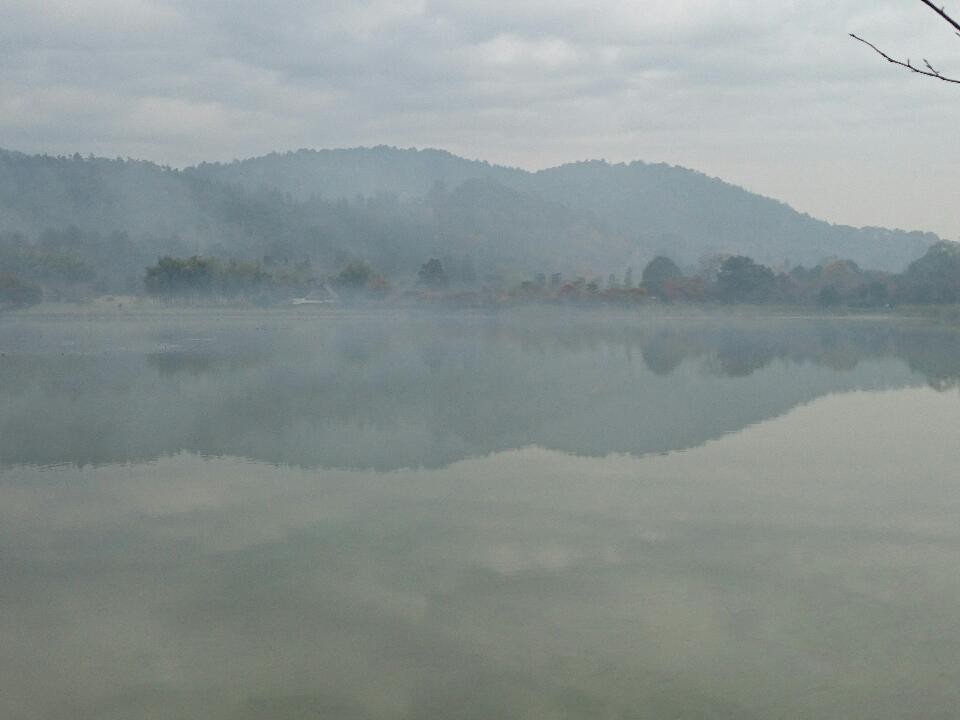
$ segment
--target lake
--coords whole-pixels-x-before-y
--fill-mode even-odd
[[[0,318],[0,717],[10,720],[232,719],[637,718],[684,720],[955,718],[960,707],[960,391],[960,331],[914,322],[874,319],[645,318],[593,312],[454,315],[223,311],[110,318],[9,316]]]

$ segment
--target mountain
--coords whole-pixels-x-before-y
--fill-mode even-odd
[[[452,189],[471,179],[481,179],[509,186],[519,185],[529,173],[522,170],[494,165],[486,162],[461,158],[443,150],[429,149],[419,150],[380,146],[371,148],[316,150],[276,153],[226,164],[204,163],[186,170],[187,175],[244,186],[250,189],[276,189],[302,200],[315,196],[337,199],[385,194],[407,199],[423,197],[439,185]]]
[[[404,283],[428,257],[443,257],[445,265],[472,262],[481,277],[508,281],[540,272],[591,274],[621,272],[630,264],[638,271],[655,254],[666,254],[691,267],[703,256],[720,252],[747,254],[766,264],[815,264],[829,256],[848,257],[864,267],[900,271],[939,238],[931,234],[835,226],[799,213],[784,204],[690,170],[663,165],[580,162],[534,173],[461,158],[443,151],[380,147],[342,150],[301,151],[179,170],[137,160],[39,156],[0,150],[0,264],[39,282],[51,274],[98,278],[99,288],[113,292],[136,288],[143,268],[161,254],[208,254],[226,258],[308,260],[324,273],[360,257]]]
[[[405,198],[421,197],[437,186],[455,187],[470,179],[482,179],[588,214],[607,234],[630,242],[640,260],[664,253],[690,265],[705,255],[721,252],[746,254],[766,264],[815,264],[828,257],[847,257],[866,267],[898,272],[938,240],[935,234],[829,224],[793,210],[788,205],[692,170],[663,164],[612,164],[602,161],[585,161],[534,172],[463,159],[443,151],[379,147],[348,150],[303,150],[222,164],[203,164],[186,171],[192,176],[235,184],[251,189],[272,188],[302,199],[314,196],[333,198],[385,194]]]
[[[529,175],[527,188],[555,201],[590,212],[608,221],[616,231],[638,239],[641,246],[689,264],[706,255],[724,252],[747,255],[767,265],[797,264],[814,265],[829,257],[844,257],[870,268],[899,272],[939,238],[929,233],[834,225],[798,212],[787,205],[695,171],[673,166],[638,162],[614,165],[595,161],[564,165]]]

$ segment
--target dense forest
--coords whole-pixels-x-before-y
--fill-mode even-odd
[[[955,294],[941,282],[936,290],[903,290],[907,283],[890,280],[933,246],[951,256],[951,247],[932,234],[836,226],[805,216],[778,202],[683,168],[643,164],[577,163],[534,173],[466,160],[441,151],[380,148],[333,151],[300,151],[225,164],[204,164],[181,171],[131,159],[35,156],[0,150],[0,305],[25,305],[38,299],[71,300],[102,294],[204,295],[223,298],[256,297],[268,302],[309,293],[320,284],[348,295],[384,296],[395,290],[509,293],[514,297],[703,300],[882,304],[899,297],[928,302],[941,302]],[[639,275],[657,257],[669,258],[677,269],[659,282]]]

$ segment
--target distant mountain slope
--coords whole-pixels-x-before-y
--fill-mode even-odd
[[[811,265],[831,256],[847,257],[866,267],[899,271],[939,239],[930,233],[832,225],[796,211],[785,204],[691,170],[660,164],[633,163],[613,165],[599,161],[574,163],[533,173],[460,158],[443,151],[379,147],[348,150],[308,150],[267,156],[225,164],[207,164],[186,170],[190,175],[238,184],[251,189],[274,188],[301,198],[317,195],[329,198],[391,194],[401,198],[422,196],[439,183],[451,188],[469,179],[484,179],[582,211],[589,211],[615,235],[634,241],[638,257],[648,258],[659,252],[691,264],[704,255],[718,252],[745,253],[760,261],[778,265],[786,261]]]
[[[301,199],[284,190],[251,183],[238,183],[158,166],[148,162],[94,158],[34,156],[0,150],[0,233],[19,233],[40,240],[51,229],[77,228],[66,235],[77,239],[75,257],[110,275],[103,262],[101,237],[120,232],[134,247],[128,255],[135,259],[123,268],[124,275],[174,248],[180,253],[199,253],[258,260],[269,254],[272,258],[310,259],[320,272],[334,271],[353,258],[362,258],[404,281],[431,256],[442,257],[458,265],[470,254],[482,276],[527,275],[534,272],[619,269],[631,250],[624,239],[611,232],[595,216],[486,180],[466,180],[447,189],[434,183],[423,196],[370,195],[366,197]],[[69,250],[61,232],[56,251]]]
[[[302,200],[317,195],[329,199],[352,198],[358,195],[370,197],[380,194],[394,195],[402,199],[422,197],[440,184],[451,190],[468,180],[481,179],[508,185],[521,182],[525,171],[458,157],[446,151],[431,149],[418,150],[379,146],[372,148],[317,150],[302,150],[286,153],[276,153],[226,164],[204,163],[185,171],[188,175],[240,185],[249,189],[274,188]]]
[[[201,207],[209,194],[211,183],[195,178],[190,178],[148,162],[109,160],[98,158],[35,156],[0,150],[0,211],[4,230],[32,231],[37,229],[75,225],[84,229],[113,231],[119,226],[163,233],[180,231],[200,222],[209,211]]]
[[[141,161],[38,156],[0,150],[0,231],[37,237],[47,229],[78,228],[81,236],[122,232],[134,246],[124,271],[129,278],[135,264],[170,249],[250,259],[270,257],[309,258],[323,270],[334,270],[351,258],[364,258],[386,272],[408,277],[431,255],[459,263],[469,254],[483,275],[502,277],[557,271],[579,274],[621,272],[630,264],[638,271],[654,254],[667,254],[690,266],[705,255],[721,252],[747,254],[766,264],[795,263],[812,265],[829,256],[847,257],[866,267],[900,271],[938,238],[931,234],[835,226],[798,213],[784,204],[683,168],[639,163],[615,165],[595,161],[571,164],[534,173],[460,158],[443,151],[379,148],[282,153],[226,164],[205,164],[180,171]]]
[[[617,231],[640,238],[643,245],[688,262],[707,254],[729,252],[748,255],[759,261],[776,266],[787,261],[811,265],[831,255],[852,259],[865,267],[899,271],[939,239],[935,234],[834,225],[797,212],[790,206],[685,168],[638,162],[612,165],[602,162],[581,162],[541,171],[527,178],[529,190],[558,202],[589,211],[609,222]]]

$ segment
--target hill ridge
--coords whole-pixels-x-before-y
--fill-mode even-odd
[[[387,269],[414,269],[430,255],[482,256],[488,268],[526,273],[550,270],[610,272],[638,266],[660,253],[692,267],[703,257],[720,253],[744,254],[771,266],[813,265],[829,257],[846,257],[865,267],[898,272],[940,238],[930,233],[831,224],[795,210],[789,204],[690,168],[662,163],[580,160],[534,171],[465,158],[440,148],[371,147],[291,150],[221,163],[203,163],[179,169],[137,159],[36,155],[0,149],[0,231],[39,234],[45,229],[74,225],[87,232],[123,231],[137,238],[175,236],[196,251],[251,258],[273,255],[309,257],[327,266],[358,256]],[[477,179],[503,188],[497,193],[467,182]]]

